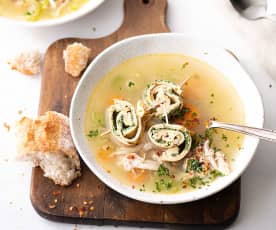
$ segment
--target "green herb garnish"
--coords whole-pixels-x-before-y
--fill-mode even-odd
[[[157,191],[159,192],[163,190],[169,190],[172,186],[172,180],[170,179],[171,180],[160,179],[160,180],[155,182],[156,188]]]
[[[194,171],[195,172],[202,172],[202,167],[201,163],[197,160],[193,158],[187,160],[186,172]]]
[[[205,130],[204,139],[209,139],[210,143],[211,145],[213,141],[213,137],[215,130],[215,129],[207,129]]]
[[[195,176],[191,178],[188,180],[188,185],[193,188],[197,188],[197,186],[204,185],[207,183],[203,180],[204,179],[198,176]]]
[[[189,113],[190,111],[190,109],[185,107],[181,108],[180,108],[174,111],[170,116],[171,119],[179,119],[177,118],[183,119],[183,118],[185,114],[185,113]]]
[[[184,65],[183,63],[181,68],[183,69],[189,65],[189,62],[185,62]]]
[[[135,83],[131,81],[128,82],[128,87],[131,88],[131,87],[135,86]]]
[[[169,176],[170,174],[169,169],[167,168],[162,164],[161,164],[158,169],[157,172],[159,177],[160,176]]]
[[[91,137],[95,137],[99,135],[99,133],[98,129],[94,130],[90,130],[88,134],[87,135],[87,136],[93,138]]]
[[[217,178],[217,177],[224,176],[220,171],[216,170],[212,170],[210,173],[211,179],[213,180]]]
[[[225,141],[229,140],[228,139],[228,137],[224,134],[222,134],[222,139]]]
[[[146,191],[145,186],[143,183],[142,186],[139,190],[139,191],[144,192]]]
[[[25,15],[30,16],[32,15],[32,12],[28,11],[25,13]]]

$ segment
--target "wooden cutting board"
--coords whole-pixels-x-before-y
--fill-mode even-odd
[[[166,224],[228,224],[232,222],[238,214],[240,202],[240,179],[224,190],[212,196],[202,200],[185,204],[173,205],[157,205],[144,203],[127,198],[110,189],[106,186],[82,163],[82,176],[69,187],[63,187],[57,186],[50,180],[44,177],[40,168],[33,168],[30,197],[34,208],[41,216],[53,220],[65,222],[80,223],[103,224],[118,224],[153,225],[154,222],[158,226]],[[92,52],[90,58],[90,62],[101,51],[115,42],[128,37],[141,34],[163,32],[167,32],[168,29],[165,23],[165,16],[167,3],[166,0],[125,0],[124,7],[124,20],[121,27],[117,31],[106,37],[97,39],[68,38],[56,41],[49,47],[45,55],[43,66],[39,113],[39,115],[49,110],[57,111],[68,115],[70,106],[71,98],[80,78],[73,78],[64,72],[64,63],[62,57],[62,53],[66,46],[71,43],[77,41],[91,48]]]

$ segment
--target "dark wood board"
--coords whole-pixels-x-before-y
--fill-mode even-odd
[[[167,224],[178,224],[223,225],[231,223],[238,214],[240,203],[240,179],[224,190],[212,196],[205,199],[189,203],[176,205],[157,205],[144,203],[127,198],[106,187],[82,162],[82,176],[78,179],[69,187],[62,187],[54,185],[51,180],[44,177],[40,168],[33,168],[30,197],[33,206],[38,213],[42,216],[49,219],[58,221],[76,223],[109,224],[150,225],[163,226]],[[124,7],[124,20],[121,26],[117,31],[106,37],[97,39],[66,38],[54,42],[48,49],[45,55],[43,65],[39,113],[40,115],[49,110],[54,110],[68,115],[70,106],[71,98],[78,82],[80,78],[73,78],[64,72],[64,63],[62,57],[62,53],[66,46],[73,42],[78,41],[91,48],[92,52],[90,58],[90,62],[100,52],[107,47],[117,41],[135,35],[150,33],[165,32],[169,32],[165,22],[165,16],[167,4],[166,0],[125,0]],[[85,204],[91,201],[92,199],[94,204]],[[93,211],[89,210],[91,206],[95,207]],[[53,195],[57,190],[60,194]]]

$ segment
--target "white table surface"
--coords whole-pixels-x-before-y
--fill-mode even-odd
[[[122,0],[108,0],[91,14],[77,21],[61,26],[45,29],[28,29],[0,23],[0,125],[0,229],[34,229],[38,230],[47,229],[54,229],[73,230],[76,225],[51,222],[40,217],[33,209],[29,199],[29,192],[31,169],[28,164],[12,161],[15,154],[14,142],[12,132],[7,132],[2,123],[12,124],[18,117],[18,110],[22,110],[25,115],[35,116],[37,112],[40,87],[40,77],[27,77],[11,70],[6,63],[8,59],[20,50],[39,49],[43,54],[48,45],[57,39],[64,37],[89,37],[93,38],[107,35],[118,28],[123,18]],[[276,85],[269,74],[273,77],[273,71],[276,75],[276,64],[275,60],[276,54],[276,24],[265,20],[254,22],[248,21],[240,17],[233,9],[228,0],[169,0],[167,16],[167,22],[172,32],[181,32],[187,35],[213,40],[232,50],[239,58],[243,66],[252,77],[262,95],[265,108],[265,126],[276,130]],[[242,177],[242,195],[240,215],[237,219],[229,228],[234,229],[276,229],[276,188],[275,169],[276,157],[274,144],[261,142],[251,164]],[[76,229],[113,229],[113,226],[104,226],[100,227],[94,226],[78,225]]]

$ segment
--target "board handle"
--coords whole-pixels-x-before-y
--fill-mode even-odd
[[[122,24],[118,31],[118,40],[120,40],[131,36],[150,33],[157,33],[168,32],[169,30],[166,24],[165,19],[166,12],[167,6],[167,0],[124,0],[124,19]]]

